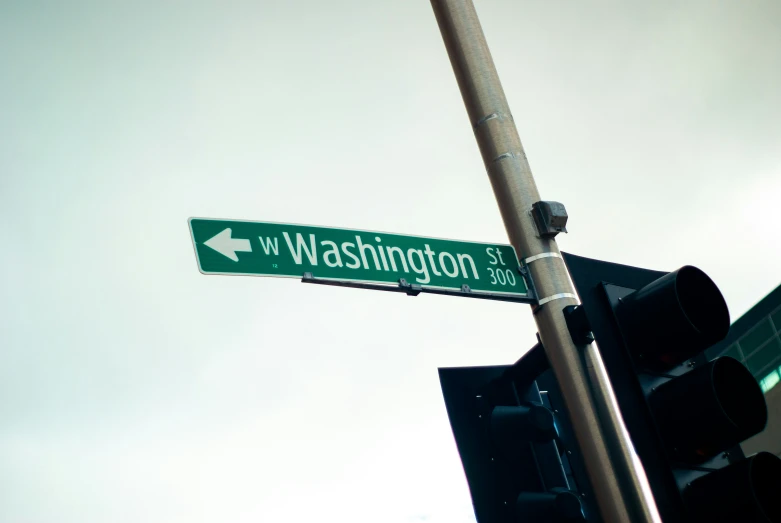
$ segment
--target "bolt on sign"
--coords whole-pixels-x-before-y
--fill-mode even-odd
[[[189,223],[199,269],[203,274],[267,276],[301,278],[307,273],[320,280],[392,285],[404,280],[425,289],[461,290],[467,285],[470,292],[525,297],[530,293],[519,271],[519,262],[511,245],[449,240],[357,230],[277,223],[190,218]]]

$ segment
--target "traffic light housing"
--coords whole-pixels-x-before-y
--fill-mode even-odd
[[[739,445],[742,441],[763,430],[767,420],[767,407],[760,387],[748,370],[738,361],[727,356],[708,362],[703,351],[724,338],[729,330],[729,314],[725,301],[717,287],[705,273],[689,265],[670,273],[658,272],[565,254],[564,258],[582,304],[565,310],[573,339],[595,338],[634,448],[643,465],[663,523],[704,522],[781,522],[781,460],[768,452],[746,458]]]
[[[551,372],[542,346],[538,344],[512,366],[439,368],[440,380],[449,417],[468,483],[478,523],[554,523],[599,522],[598,513],[593,505],[594,497],[587,480],[584,466],[576,449],[574,435],[562,408],[562,398]]]

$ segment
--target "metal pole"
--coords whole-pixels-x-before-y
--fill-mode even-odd
[[[562,311],[565,306],[579,304],[555,240],[538,236],[531,214],[532,204],[541,200],[482,30],[472,0],[431,0],[432,5],[509,238],[520,259],[526,260],[542,306],[535,309],[535,320],[549,361],[562,392],[603,520],[610,523],[651,522],[658,518],[652,499],[648,499],[642,491],[640,477],[645,474],[633,463],[630,443],[615,401],[611,401],[612,390],[596,347],[576,347],[569,334]]]

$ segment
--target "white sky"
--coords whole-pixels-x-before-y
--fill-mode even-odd
[[[305,285],[292,280],[200,275],[185,220],[191,216],[302,223],[491,242],[507,240],[430,5],[427,1],[51,2],[0,2],[0,215],[3,225],[0,268],[0,523],[205,522],[468,523],[475,520],[440,392],[436,367],[512,363],[535,342],[535,329],[528,306],[425,295],[419,297]],[[767,1],[609,2],[480,0],[476,5],[543,198],[566,203],[570,234],[559,239],[564,251],[663,271],[694,263],[716,279],[736,318],[781,282],[781,30],[781,3]]]

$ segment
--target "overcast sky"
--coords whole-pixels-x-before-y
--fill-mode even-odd
[[[294,280],[203,275],[198,272],[186,220],[192,216],[313,224],[498,243],[508,241],[428,0],[364,1],[0,1],[0,290],[0,523],[199,523],[204,522],[473,523],[469,495],[439,389],[437,366],[510,364],[536,342],[529,306],[427,295],[411,298],[398,294],[303,285]],[[477,8],[542,197],[564,202],[571,218],[560,248],[581,255],[661,270],[694,263],[712,276],[727,298],[734,320],[781,282],[781,2],[763,1],[622,2],[478,0]]]

